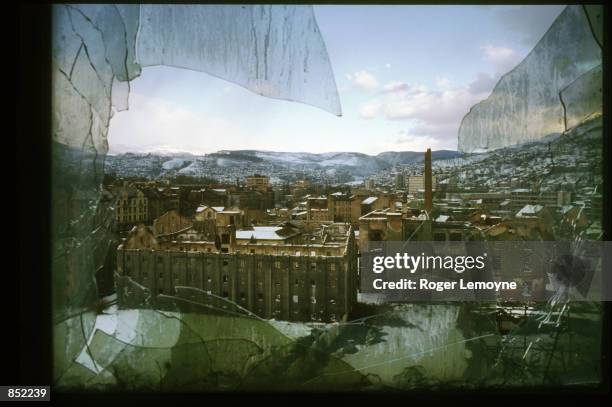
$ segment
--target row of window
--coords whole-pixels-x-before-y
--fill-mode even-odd
[[[327,280],[329,289],[336,288],[337,279],[332,278]],[[229,282],[229,276],[223,274],[222,279],[222,283],[227,285]],[[293,286],[298,287],[302,284],[302,280],[296,279]],[[311,278],[310,284],[313,289],[315,289],[317,285],[315,280]],[[141,275],[144,280],[147,280],[149,273],[145,271]],[[130,267],[125,267],[125,275],[130,275],[131,271]],[[157,273],[159,279],[163,279],[164,274],[162,270]],[[280,287],[281,283],[278,279],[275,282],[275,286]],[[212,278],[208,276],[207,281],[208,284],[212,284]],[[240,280],[240,285],[245,285],[245,280]],[[179,280],[179,277],[175,277],[175,280],[178,284]],[[263,284],[260,280],[257,285],[262,286]]]
[[[118,213],[125,213],[142,212],[146,212],[146,204],[143,208],[142,204],[139,208],[133,207],[118,207],[117,210]],[[137,210],[138,208],[138,212]]]
[[[245,302],[247,301],[246,293],[242,292],[239,295],[240,301]],[[264,302],[264,297],[263,293],[257,293],[257,302]],[[295,304],[299,304],[299,295],[292,295],[292,302]],[[229,299],[229,291],[222,291],[222,298]],[[281,303],[281,295],[277,294],[275,297],[275,303]],[[310,296],[310,304],[315,304],[318,302],[314,296]],[[337,301],[333,298],[328,301],[330,306],[335,306]],[[159,294],[164,294],[165,292],[163,288],[159,288],[158,291]],[[211,295],[212,293],[210,290],[206,292]]]
[[[328,287],[332,289],[336,288],[337,284],[337,279],[332,278],[328,280]],[[229,282],[229,275],[222,275],[222,283],[226,286]],[[310,283],[312,290],[313,288],[313,294],[317,285],[315,280],[311,278]],[[143,280],[148,280],[149,273],[144,271],[141,275]],[[302,281],[301,279],[295,279],[294,286],[297,287],[301,285]],[[157,274],[158,279],[163,280],[164,276],[163,271],[159,271]],[[129,266],[125,268],[125,274],[129,276],[131,274],[131,270]],[[275,282],[275,286],[280,287],[281,283],[278,279]],[[263,287],[263,282],[258,280],[257,284],[259,287]],[[208,285],[212,284],[212,280],[210,276],[207,279]],[[175,282],[179,284],[179,277],[175,277]],[[245,280],[240,280],[241,285],[245,285]]]
[[[118,215],[117,218],[118,222],[123,222],[140,221],[144,221],[146,220],[146,216],[144,215],[131,215],[127,216],[127,215],[122,216]]]
[[[238,270],[243,271],[246,267],[246,260],[243,259],[238,262]],[[330,272],[336,271],[336,263],[330,263],[328,269]],[[273,266],[277,269],[281,269],[282,265],[280,261],[275,261]],[[223,257],[222,262],[222,266],[229,266],[229,259]],[[296,261],[292,263],[294,269],[300,269],[301,263]],[[260,270],[263,268],[263,261],[258,261],[256,265],[257,269]],[[317,267],[317,263],[309,263],[311,270],[315,271]],[[157,260],[157,264],[163,264],[163,257],[158,255]],[[212,262],[209,260],[207,260],[206,265],[208,267],[212,266]],[[131,261],[131,257],[127,256],[126,260],[128,263]],[[183,246],[179,248],[183,251]],[[206,249],[210,252],[210,248]],[[186,251],[189,248],[185,248]]]

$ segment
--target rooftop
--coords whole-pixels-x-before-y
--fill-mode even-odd
[[[243,230],[236,230],[236,239],[245,239],[268,240],[284,240],[291,236],[289,235],[282,235],[278,233],[283,229],[283,227],[275,226],[255,226],[251,229]]]
[[[368,205],[373,203],[379,198],[374,196],[373,197],[369,197],[363,200],[362,203],[363,204]]]

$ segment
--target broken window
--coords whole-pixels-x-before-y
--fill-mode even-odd
[[[152,391],[285,390],[359,390],[383,383],[394,388],[436,387],[442,379],[452,382],[481,380],[480,370],[491,366],[491,386],[553,376],[546,366],[579,365],[573,376],[553,379],[597,381],[599,366],[580,364],[589,355],[598,355],[601,319],[582,321],[587,328],[580,333],[583,346],[568,353],[568,359],[538,363],[523,337],[552,346],[551,341],[538,341],[541,330],[563,320],[565,309],[547,309],[502,338],[489,312],[470,320],[470,309],[461,305],[406,305],[370,318],[319,328],[296,324],[296,333],[252,314],[230,300],[227,290],[179,290],[166,296],[159,283],[164,273],[147,288],[130,279],[128,267],[125,276],[116,276],[118,298],[129,298],[118,311],[99,314],[95,277],[114,241],[110,233],[115,217],[113,203],[101,199],[100,183],[104,172],[108,125],[114,113],[129,108],[130,81],[144,73],[147,66],[166,65],[203,72],[231,81],[263,96],[306,103],[340,116],[341,110],[330,62],[311,6],[82,5],[54,5],[53,10],[53,178],[52,237],[54,384],[64,390]],[[307,312],[313,320],[322,320],[324,310],[313,304]],[[263,289],[265,273],[261,260],[257,262],[258,284]],[[597,305],[583,304],[580,312],[600,315]],[[568,101],[580,92],[571,86],[564,92]],[[257,292],[257,300],[264,306],[264,293]],[[569,120],[585,113],[574,109]],[[500,355],[513,363],[497,363]],[[563,335],[558,343],[575,341]],[[502,348],[503,352],[490,353],[490,347]],[[367,352],[355,351],[367,345]],[[596,80],[598,70],[590,71]],[[317,284],[311,279],[313,293]],[[518,370],[524,377],[513,376]]]
[[[115,112],[129,107],[129,81],[142,74],[144,67],[158,65],[174,66],[204,72],[236,83],[264,96],[307,103],[340,116],[340,103],[326,50],[310,6],[270,6],[54,5],[53,10],[52,58],[53,78],[52,100],[53,168],[52,200],[53,294],[55,379],[66,388],[78,388],[93,378],[118,384],[121,361],[109,359],[103,369],[99,364],[91,341],[104,340],[93,308],[97,295],[94,273],[103,263],[111,239],[109,234],[115,218],[113,206],[100,200],[100,184],[103,174],[109,121]],[[164,375],[165,368],[149,370],[145,363],[167,363],[154,358],[140,358],[139,374]],[[135,326],[129,336],[138,337],[146,332]],[[134,352],[131,357],[143,352],[128,344]],[[133,285],[128,290],[141,289]]]

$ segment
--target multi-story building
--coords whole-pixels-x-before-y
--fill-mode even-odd
[[[170,235],[194,226],[192,220],[180,214],[178,210],[174,209],[170,209],[158,218],[153,221],[153,231],[155,236],[166,235]]]
[[[415,195],[420,191],[425,189],[425,175],[411,175],[406,177],[406,181],[405,182],[407,186],[408,193]],[[432,186],[436,186],[436,177],[434,174],[432,177]]]
[[[245,189],[232,192],[229,198],[230,205],[238,208],[243,212],[245,219],[245,224],[258,223],[264,220],[266,216],[266,209],[274,209],[274,191],[270,188],[266,189],[260,189],[256,190],[252,189]]]
[[[350,195],[339,192],[329,194],[328,199],[328,208],[330,213],[329,216],[331,221],[335,222],[339,222],[352,223],[352,198]]]
[[[373,196],[369,196],[362,200],[360,206],[361,206],[361,210],[360,217],[370,212],[375,210],[379,210],[392,207],[394,204],[394,198],[392,195],[384,193],[380,193]]]
[[[147,224],[148,223],[157,218],[163,213],[163,201],[161,196],[157,189],[153,187],[148,187],[141,189],[145,195],[147,199],[147,204],[148,212],[147,216],[148,220]]]
[[[139,223],[146,223],[148,220],[148,199],[142,191],[132,186],[127,186],[120,189],[117,194],[116,216],[117,228],[120,230],[125,230],[130,228]]]
[[[155,189],[159,200],[159,203],[157,211],[163,213],[171,209],[175,209],[180,210],[181,206],[181,197],[180,188],[178,187],[161,186]]]
[[[259,190],[266,190],[269,186],[269,177],[264,175],[256,174],[254,174],[254,175],[246,177],[246,186],[247,188],[251,188]]]
[[[324,196],[318,197],[308,197],[307,202],[307,220],[311,221],[324,222],[331,221],[328,203],[328,198]]]
[[[511,206],[514,210],[520,209],[526,205],[533,205],[538,204],[546,206],[562,207],[571,203],[571,192],[562,190],[556,191],[544,191],[536,192],[527,188],[519,188],[512,190],[510,194]]]
[[[333,224],[323,227],[316,233],[306,234],[294,225],[287,223],[273,227],[258,227],[240,230],[219,226],[216,235],[229,232],[230,236],[226,252],[221,249],[218,237],[211,239],[209,234],[191,228],[172,235],[157,236],[145,225],[134,227],[127,238],[117,249],[117,264],[118,282],[128,278],[137,283],[155,297],[159,295],[192,296],[187,298],[204,306],[221,310],[238,306],[262,317],[298,321],[337,321],[348,315],[357,299],[357,251],[352,226],[345,224]]]

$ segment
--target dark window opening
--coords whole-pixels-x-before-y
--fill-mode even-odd
[[[368,236],[370,241],[382,241],[383,239],[383,235],[382,231],[376,230],[371,230],[373,231],[369,231]]]

